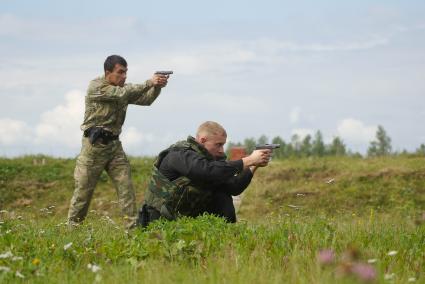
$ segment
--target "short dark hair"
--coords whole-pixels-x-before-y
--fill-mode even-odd
[[[116,64],[119,64],[125,67],[127,67],[127,63],[125,59],[122,57],[118,55],[111,55],[107,57],[104,63],[104,70],[105,72],[108,71],[112,72]]]

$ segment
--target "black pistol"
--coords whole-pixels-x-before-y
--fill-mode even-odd
[[[262,145],[257,145],[255,146],[255,150],[268,149],[272,150],[278,148],[280,148],[280,144],[260,144]]]
[[[164,75],[169,75],[173,74],[173,71],[156,71],[155,74]]]

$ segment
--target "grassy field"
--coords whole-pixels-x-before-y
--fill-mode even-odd
[[[207,215],[194,219],[181,219],[176,222],[155,222],[146,230],[125,231],[117,205],[115,192],[107,176],[103,175],[97,187],[88,218],[82,226],[70,231],[65,224],[68,205],[73,191],[73,175],[74,160],[33,156],[13,159],[0,159],[0,282],[61,283],[168,283],[357,283],[361,282],[382,283],[425,283],[425,159],[420,157],[396,157],[369,159],[351,158],[330,158],[272,161],[269,167],[258,170],[253,182],[244,195],[238,215],[240,221],[236,224],[226,224],[219,218]],[[132,170],[138,201],[142,201],[152,159],[131,158]]]

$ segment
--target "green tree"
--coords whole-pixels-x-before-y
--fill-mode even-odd
[[[318,130],[315,135],[315,137],[312,144],[312,148],[311,151],[313,156],[316,156],[321,157],[325,155],[325,145],[323,141],[323,137],[321,132]]]
[[[306,135],[302,141],[300,151],[301,156],[306,157],[310,156],[312,151],[312,146],[311,142],[312,138],[310,134]]]
[[[425,144],[421,144],[417,150],[416,149],[416,154],[419,155],[425,155]]]
[[[300,156],[301,145],[300,136],[297,134],[293,134],[291,138],[291,156]]]
[[[372,141],[368,149],[368,156],[383,156],[391,154],[392,147],[391,144],[391,139],[387,134],[383,127],[379,125],[376,134],[376,140]]]
[[[266,144],[268,143],[268,139],[267,136],[263,135],[258,139],[258,144]]]
[[[279,136],[272,138],[272,143],[275,144],[279,144],[281,145],[280,148],[274,150],[273,153],[273,157],[274,157],[278,159],[284,158],[286,153],[286,144],[283,139]]]
[[[243,143],[243,144],[246,148],[247,154],[249,154],[254,150],[256,145],[256,141],[255,138],[246,138]]]
[[[334,137],[329,147],[328,151],[329,155],[336,156],[341,156],[346,155],[347,151],[346,152],[346,147],[342,140],[337,136],[335,137]]]
[[[284,157],[291,157],[296,156],[296,152],[293,145],[291,143],[287,143],[289,144],[286,144],[284,151]]]

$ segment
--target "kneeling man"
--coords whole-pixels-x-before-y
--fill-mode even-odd
[[[196,138],[189,136],[186,141],[179,141],[160,153],[153,166],[152,175],[145,193],[145,200],[139,212],[139,224],[145,227],[151,222],[162,217],[172,221],[181,216],[188,216],[195,217],[205,213],[214,214],[223,217],[229,222],[236,223],[236,215],[232,200],[232,195],[239,195],[247,188],[257,167],[266,166],[270,158],[271,150],[256,150],[250,155],[237,161],[226,161],[224,150],[227,134],[224,128],[216,122],[208,121],[200,125],[196,134]]]

